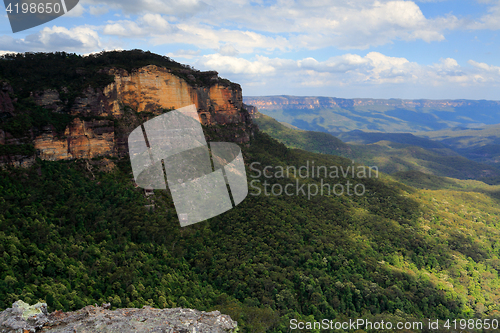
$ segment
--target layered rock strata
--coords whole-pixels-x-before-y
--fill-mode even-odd
[[[71,102],[60,99],[68,90],[63,86],[60,91],[50,89],[31,92],[31,96],[38,105],[57,113],[67,112],[76,118],[61,132],[56,132],[54,126],[49,125],[37,130],[21,140],[8,140],[12,135],[2,131],[0,135],[0,144],[11,144],[30,143],[34,145],[37,157],[51,161],[106,156],[125,156],[127,152],[127,137],[131,130],[150,118],[168,110],[195,104],[202,124],[208,126],[230,125],[234,130],[234,135],[230,135],[230,141],[247,144],[256,129],[247,110],[243,108],[241,86],[218,78],[217,72],[208,72],[210,85],[205,86],[191,85],[184,79],[173,74],[169,69],[150,65],[138,69],[129,73],[123,69],[111,68],[100,71],[113,76],[115,81],[101,89],[89,87]],[[11,96],[14,90],[5,82],[0,90],[0,115],[13,116],[14,106]],[[0,158],[0,164],[21,165],[15,162],[20,158],[11,156],[7,158]]]

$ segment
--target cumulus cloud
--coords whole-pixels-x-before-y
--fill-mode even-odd
[[[134,20],[109,22],[104,28],[104,33],[111,35],[124,36],[124,32],[131,28],[129,37],[144,37],[149,34],[154,45],[169,43],[187,43],[213,49],[220,49],[225,55],[232,56],[237,55],[223,48],[234,47],[239,53],[248,53],[260,48],[266,51],[280,50],[315,49],[332,46],[343,49],[364,49],[393,42],[397,40],[422,40],[426,42],[441,41],[445,39],[444,32],[461,26],[464,22],[452,15],[441,16],[430,19],[425,17],[417,4],[412,1],[373,1],[363,0],[352,2],[337,2],[318,0],[279,0],[272,4],[257,1],[243,0],[222,3],[214,0],[190,0],[176,1],[170,0],[108,1],[105,8],[95,0],[82,0],[86,4],[91,5],[89,10],[93,15],[97,15],[106,8],[120,9],[123,13],[142,15]],[[154,31],[144,25],[154,27],[155,21],[145,22],[147,14],[160,20]],[[170,27],[178,28],[178,33],[174,34],[162,25],[162,21],[168,21]]]
[[[89,12],[91,15],[98,16],[103,15],[109,12],[109,8],[105,6],[90,6],[89,8]]]
[[[16,39],[10,36],[0,36],[0,43],[3,48],[19,52],[34,51],[51,52],[61,50],[72,52],[86,53],[92,51],[103,50],[103,45],[96,31],[89,27],[82,26],[69,29],[63,27],[53,26],[52,28],[48,27],[34,34],[29,35],[24,38]]]
[[[139,38],[154,45],[160,45],[177,43],[190,44],[205,49],[217,50],[223,56],[234,56],[258,51],[268,53],[276,51],[313,50],[328,47],[335,47],[341,49],[362,49],[393,43],[398,40],[409,41],[421,40],[429,43],[443,41],[447,31],[461,28],[474,29],[500,29],[500,4],[494,3],[490,4],[488,13],[476,21],[462,19],[450,14],[427,18],[415,1],[376,0],[340,1],[316,0],[277,0],[271,3],[264,1],[241,0],[222,3],[215,0],[110,0],[104,4],[95,0],[83,0],[67,15],[80,17],[85,11],[95,16],[103,15],[110,10],[115,10],[114,14],[129,17],[124,20],[111,20],[102,26],[100,31],[107,36],[132,39]]]
[[[249,29],[278,34],[288,34],[292,45],[298,48],[312,49],[330,46],[346,49],[352,48],[365,49],[371,46],[383,45],[396,40],[415,40],[419,39],[428,42],[444,40],[443,30],[456,28],[461,21],[452,15],[430,19],[425,17],[417,4],[412,1],[368,1],[364,0],[353,2],[311,1],[299,1],[279,1],[275,4],[270,6],[260,5],[252,5],[248,2],[243,5],[214,6],[214,13],[209,17],[196,16],[202,22],[219,25],[225,22],[237,22],[241,26]]]
[[[346,54],[330,58],[324,61],[319,61],[311,57],[296,60],[258,56],[250,60],[239,57],[225,56],[218,54],[205,55],[199,58],[195,65],[200,68],[217,70],[221,75],[238,78],[238,82],[252,84],[256,82],[279,80],[290,85],[315,87],[368,85],[374,87],[380,87],[393,84],[419,85],[427,87],[438,86],[444,86],[458,84],[463,87],[475,85],[479,83],[490,82],[500,83],[500,67],[476,62],[472,60],[468,61],[469,66],[460,66],[454,58],[443,58],[438,62],[431,65],[422,65],[408,60],[402,57],[392,57],[376,52],[370,52],[363,56],[352,54]]]
[[[251,31],[245,30],[218,29],[210,26],[198,24],[188,24],[182,23],[175,26],[179,29],[176,34],[169,36],[170,42],[183,43],[188,42],[191,44],[197,45],[203,48],[223,47],[227,44],[233,45],[234,48],[243,53],[249,53],[253,52],[257,49],[261,49],[269,51],[279,50],[284,51],[290,49],[290,44],[285,37],[278,36],[272,37]],[[166,38],[155,38],[156,43],[164,43]]]
[[[477,83],[482,83],[486,82],[494,87],[500,82],[500,66],[489,65],[484,63],[477,62],[473,60],[469,60],[468,63],[473,66],[476,70],[473,80]]]
[[[276,69],[271,62],[269,58],[257,56],[257,60],[251,61],[241,58],[226,56],[219,54],[204,55],[197,63],[197,64],[206,68],[212,68],[216,70],[222,70],[227,73],[228,72],[238,74],[258,74],[256,75],[273,73]]]
[[[101,28],[105,35],[134,38],[143,37],[149,38],[150,43],[156,45],[160,45],[176,43],[188,43],[197,47],[208,49],[219,49],[220,54],[231,55],[237,55],[240,51],[244,53],[248,53],[252,52],[256,49],[263,49],[271,51],[276,50],[285,50],[290,47],[290,43],[283,37],[271,37],[251,31],[245,31],[225,29],[218,29],[208,25],[180,23],[171,23],[163,16],[159,14],[146,14],[135,20],[128,20],[110,21]]]
[[[174,59],[181,58],[188,59],[192,59],[200,55],[201,51],[199,50],[185,50],[182,49],[178,50],[173,53],[172,52],[165,54],[169,57]]]
[[[227,56],[223,56],[219,54],[206,55],[197,61],[197,65],[206,68],[214,68],[222,73],[243,74],[261,74],[265,75],[272,74],[286,75],[293,73],[300,75],[311,76],[323,75],[332,79],[341,80],[353,80],[365,82],[383,83],[386,82],[398,82],[411,76],[418,71],[418,65],[415,63],[410,63],[406,58],[389,57],[377,52],[370,52],[364,57],[354,54],[345,54],[341,56],[333,57],[325,61],[318,61],[311,57],[298,60],[275,58],[270,58],[262,56],[258,56],[253,60]]]
[[[202,11],[207,10],[208,6],[205,2],[198,0],[106,0],[106,5],[113,9],[118,9],[122,11],[126,14],[137,14],[154,13],[172,15],[193,15]],[[83,5],[84,4],[99,6],[103,5],[102,1],[94,0],[82,0]]]
[[[168,21],[158,14],[145,14],[136,21],[130,20],[122,20],[110,22],[102,27],[102,30],[105,35],[109,35],[123,37],[133,37],[156,36],[165,34],[169,34],[177,30],[174,26],[170,25]]]
[[[451,58],[441,58],[439,63],[435,64],[432,65],[431,68],[434,68],[437,74],[441,76],[462,76],[466,75],[462,70],[458,63],[455,59]]]
[[[234,46],[230,44],[227,44],[222,46],[218,49],[218,53],[222,54],[220,55],[231,56],[236,56],[240,53],[239,52]]]
[[[478,29],[500,30],[500,3],[497,1],[492,3],[494,4],[488,8],[488,13],[484,15],[477,20],[471,22],[470,21],[466,28],[474,29]]]
[[[245,95],[279,94],[312,95],[319,95],[345,97],[412,98],[476,98],[497,99],[497,92],[500,87],[500,67],[471,60],[464,64],[459,64],[454,58],[444,58],[430,65],[419,64],[402,57],[392,57],[376,52],[369,52],[363,55],[348,53],[322,61],[309,57],[298,60],[258,56],[248,59],[237,57],[223,56],[219,54],[205,55],[192,64],[203,70],[213,69],[218,71],[220,75],[241,84]]]

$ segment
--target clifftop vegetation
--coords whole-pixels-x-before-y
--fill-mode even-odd
[[[24,98],[33,90],[53,89],[60,90],[64,87],[68,90],[67,97],[72,98],[71,93],[81,92],[89,86],[97,88],[102,88],[113,81],[113,77],[99,70],[113,68],[121,68],[129,72],[148,65],[154,65],[170,69],[172,73],[183,78],[191,84],[197,84],[201,86],[208,86],[216,82],[210,78],[217,77],[216,71],[201,72],[187,65],[180,64],[166,56],[161,56],[148,51],[136,50],[129,51],[111,51],[92,54],[85,56],[63,52],[45,53],[29,53],[7,54],[0,57],[0,80],[5,80],[9,82],[16,92],[22,92],[19,97]],[[227,84],[228,80],[221,79],[220,82]]]

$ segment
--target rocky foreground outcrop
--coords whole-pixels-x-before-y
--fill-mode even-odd
[[[16,301],[12,307],[0,313],[0,333],[33,333],[37,332],[58,333],[96,333],[100,332],[113,333],[145,332],[212,333],[234,332],[237,327],[237,322],[233,321],[228,315],[222,315],[219,311],[207,312],[183,308],[163,309],[157,309],[145,306],[141,309],[127,308],[110,311],[106,305],[100,306],[89,306],[74,312],[66,312],[56,311],[49,314],[45,302],[30,306],[22,301]]]

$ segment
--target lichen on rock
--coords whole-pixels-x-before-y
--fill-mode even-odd
[[[29,332],[32,333],[39,331],[49,321],[47,315],[47,303],[38,303],[31,306],[21,300],[19,300],[12,304],[12,308],[7,309],[4,311],[0,312],[0,333],[20,332],[25,333]]]

